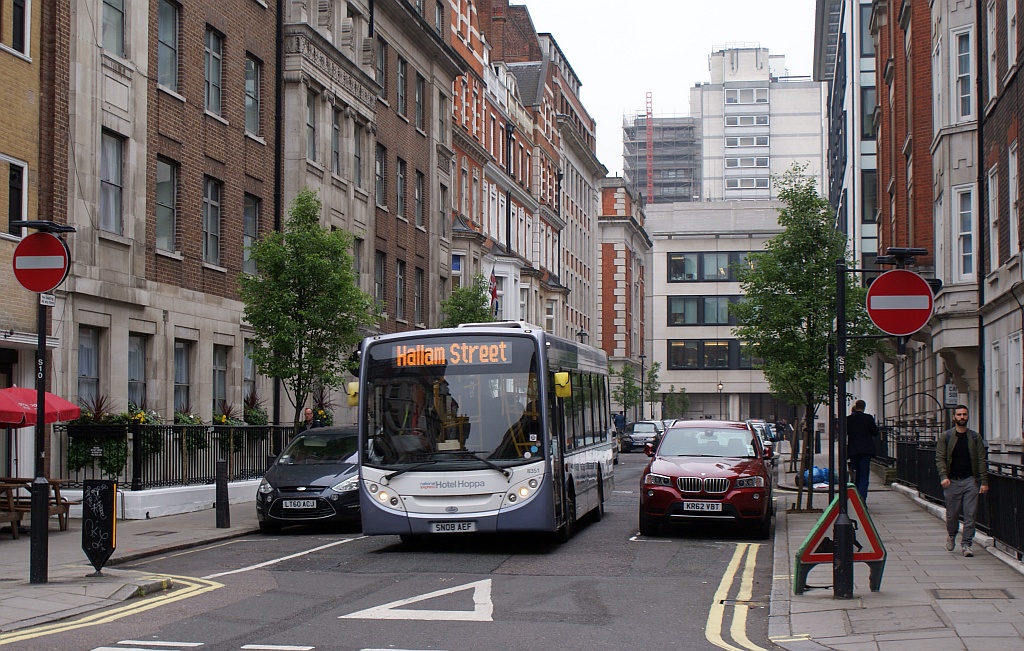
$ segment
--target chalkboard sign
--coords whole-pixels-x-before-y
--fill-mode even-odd
[[[85,480],[82,498],[82,547],[89,560],[96,570],[95,576],[101,575],[101,570],[116,548],[116,517],[115,508],[116,482],[111,480]]]

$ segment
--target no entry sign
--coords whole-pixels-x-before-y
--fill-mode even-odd
[[[933,296],[931,288],[925,279],[916,273],[902,269],[895,269],[882,274],[872,284],[867,292],[866,305],[869,317],[876,326],[885,333],[895,336],[908,336],[920,330],[932,316],[934,307]]]
[[[66,243],[56,235],[46,232],[39,232],[26,236],[16,247],[13,258],[13,270],[18,281],[28,290],[41,293],[50,291],[62,283],[69,270],[69,253]]]

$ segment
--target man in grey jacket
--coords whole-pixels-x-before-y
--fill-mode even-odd
[[[962,553],[965,557],[973,557],[972,545],[975,532],[975,520],[979,494],[988,493],[987,456],[984,441],[979,433],[967,428],[969,409],[963,404],[956,406],[953,418],[955,427],[939,435],[936,447],[936,465],[945,497],[947,537],[945,547],[947,551],[953,551],[961,512],[964,519],[961,543]]]

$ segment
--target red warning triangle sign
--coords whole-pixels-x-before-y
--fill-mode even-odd
[[[883,561],[887,555],[885,549],[863,501],[853,484],[847,484],[848,514],[855,524],[853,561],[858,562],[868,562]],[[838,505],[839,499],[838,494],[819,519],[798,551],[797,557],[800,562],[810,564],[833,562],[834,545],[831,537],[839,511]]]

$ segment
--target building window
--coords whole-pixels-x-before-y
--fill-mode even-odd
[[[703,368],[729,368],[729,341],[703,341]]]
[[[157,249],[168,251],[175,251],[177,183],[178,181],[178,164],[162,158],[158,158],[156,163],[155,224],[155,237]]]
[[[870,23],[872,8],[872,4],[860,4],[859,29],[860,56],[871,58],[875,57],[875,48],[870,28]]]
[[[414,99],[415,105],[415,127],[420,130],[424,129],[425,121],[425,79],[417,73],[415,83]]]
[[[227,404],[227,379],[228,357],[228,346],[216,345],[213,346],[212,365],[212,413],[216,415],[225,413]]]
[[[763,369],[763,359],[754,355],[752,351],[752,347],[749,342],[741,341],[739,344],[739,369]]]
[[[999,253],[1000,243],[1000,229],[998,191],[998,168],[994,166],[988,171],[986,195],[988,200],[988,211],[990,255],[990,263],[989,270],[996,270],[1000,265],[1000,257]]]
[[[255,260],[251,256],[251,249],[258,238],[259,215],[261,204],[260,199],[250,194],[245,194],[244,198],[243,217],[243,272],[254,275],[257,271]]]
[[[406,162],[402,159],[398,157],[396,167],[396,216],[406,218],[405,209],[405,197],[406,189],[407,167]]]
[[[448,237],[450,225],[450,216],[448,212],[448,187],[443,184],[439,184],[439,201],[440,225],[441,237]]]
[[[464,266],[465,256],[460,254],[453,254],[451,257],[451,273],[454,288],[458,288],[462,286],[463,266]]]
[[[78,396],[79,402],[89,404],[95,401],[100,394],[99,385],[99,357],[100,335],[99,329],[86,326],[79,326],[78,353]]]
[[[102,27],[102,41],[103,49],[120,57],[125,55],[124,45],[125,39],[125,23],[124,0],[103,0]]]
[[[862,223],[873,223],[876,221],[877,203],[877,170],[866,170],[862,170],[862,182],[861,186],[862,196],[861,204],[862,212],[861,217]]]
[[[158,11],[158,81],[159,85],[176,92],[178,88],[178,48],[179,10],[178,6],[166,0],[160,0]]]
[[[407,115],[406,84],[408,63],[399,56],[397,63],[397,113],[403,116]]]
[[[695,369],[699,368],[699,346],[697,341],[676,341],[670,340],[668,343],[668,368],[674,370]]]
[[[26,168],[24,164],[0,156],[0,161],[7,162],[8,166],[8,191],[7,195],[8,207],[7,211],[9,224],[7,233],[20,237],[23,232],[23,227],[10,225],[14,222],[26,220],[25,208],[26,204],[26,189],[25,178]]]
[[[386,206],[386,180],[385,176],[386,166],[386,150],[384,146],[378,143],[376,146],[375,169],[375,195],[376,205],[381,206]]]
[[[990,99],[995,97],[998,91],[997,41],[997,21],[996,0],[990,0],[987,6],[986,24],[987,28],[986,41],[987,56],[985,73],[987,80],[988,98]]]
[[[971,44],[971,30],[954,33],[952,39],[954,44],[953,77],[955,85],[952,95],[954,103],[954,115],[956,122],[973,119],[972,92],[972,74],[973,68]]]
[[[255,346],[252,340],[246,339],[243,345],[243,381],[244,399],[247,403],[256,396],[256,365],[253,359]]]
[[[415,225],[421,227],[425,227],[425,202],[424,198],[425,186],[425,177],[422,172],[417,171],[415,176],[414,195],[414,215]]]
[[[704,323],[710,325],[728,325],[729,321],[729,307],[730,301],[728,297],[704,297]]]
[[[423,301],[425,293],[425,275],[424,270],[420,268],[416,268],[414,274],[414,312],[413,317],[414,323],[419,324],[425,323],[423,308]]]
[[[701,278],[703,280],[722,281],[729,280],[730,276],[730,262],[728,253],[702,253],[703,263],[703,272]]]
[[[147,337],[139,334],[129,334],[127,362],[128,380],[127,392],[129,404],[139,408],[147,405],[146,394],[146,373]]]
[[[176,339],[174,343],[174,408],[176,412],[191,413],[192,409],[190,390],[191,366],[191,356],[192,342]]]
[[[755,167],[763,167],[767,168],[769,165],[769,157],[740,157],[736,158],[732,157],[726,157],[726,168],[732,168]]]
[[[363,254],[364,240],[356,237],[353,242],[353,265],[356,278],[356,284],[361,287],[363,262]]]
[[[765,147],[769,146],[769,136],[745,136],[741,137],[726,137],[726,147]]]
[[[746,88],[742,89],[726,89],[726,104],[745,104],[768,103],[768,88]]]
[[[668,299],[668,313],[667,326],[699,325],[698,314],[698,297],[676,296],[670,296]]]
[[[341,175],[341,129],[343,118],[343,112],[338,108],[333,111],[331,150],[331,172],[336,175]]]
[[[317,93],[312,90],[307,91],[306,106],[306,158],[311,161],[316,161],[316,107]]]
[[[1016,66],[1017,60],[1017,33],[1016,18],[1017,0],[1005,0],[1007,28],[1007,69],[1009,70]]]
[[[204,71],[205,85],[205,109],[213,114],[221,115],[222,66],[223,36],[207,26],[205,38],[205,67]]]
[[[396,279],[395,284],[396,304],[395,319],[405,319],[405,273],[406,265],[405,261],[399,260],[396,263]]]
[[[668,282],[678,282],[693,281],[697,280],[699,254],[695,253],[668,253]]]
[[[222,186],[220,182],[210,177],[204,177],[203,213],[203,261],[210,264],[219,265],[220,261],[219,250],[220,238]]]
[[[770,187],[770,179],[768,178],[746,177],[748,178],[732,178],[726,179],[726,189],[766,189]]]
[[[260,103],[261,63],[249,55],[245,63],[245,127],[247,132],[258,136],[260,132]]]
[[[1009,146],[1008,153],[1008,215],[1007,226],[1009,234],[1010,257],[1017,255],[1020,251],[1020,241],[1019,236],[1020,224],[1018,220],[1018,200],[1019,196],[1018,179],[1017,142],[1015,141]]]
[[[26,8],[26,0],[13,0],[10,4],[11,9],[10,22],[11,28],[9,36],[6,26],[6,20],[0,22],[0,26],[4,26],[0,33],[0,44],[7,45],[13,50],[22,54],[28,54],[29,45],[27,39],[30,34],[29,26],[30,16]],[[3,8],[6,3],[2,3],[0,8]]]
[[[447,108],[448,102],[446,97],[443,92],[439,92],[438,97],[438,132],[437,139],[443,144],[448,145],[448,135],[446,126],[447,114],[448,110]]]
[[[383,311],[386,309],[385,280],[386,256],[384,252],[375,251],[374,278],[374,297],[379,311]]]
[[[877,101],[875,87],[861,87],[861,140],[874,140],[876,137],[876,131],[874,121],[874,115]]]
[[[444,19],[444,6],[442,2],[438,1],[435,6],[435,25],[434,23],[435,30],[439,35],[444,36],[444,28],[445,24]]]
[[[363,139],[363,126],[357,123],[354,126],[353,149],[353,181],[356,187],[363,188],[363,165],[362,161]]]
[[[105,231],[121,234],[122,230],[122,214],[123,140],[114,134],[104,131],[101,137],[101,165],[100,228]]]
[[[726,126],[767,126],[769,123],[769,115],[731,115],[725,117],[725,122]]]
[[[380,97],[387,99],[387,46],[384,41],[378,39],[376,47],[376,58],[375,79],[381,88],[380,93]]]
[[[975,272],[974,246],[973,193],[972,189],[963,189],[954,191],[956,199],[953,204],[956,212],[953,216],[953,220],[957,245],[955,256],[955,279],[961,281],[973,280]]]

